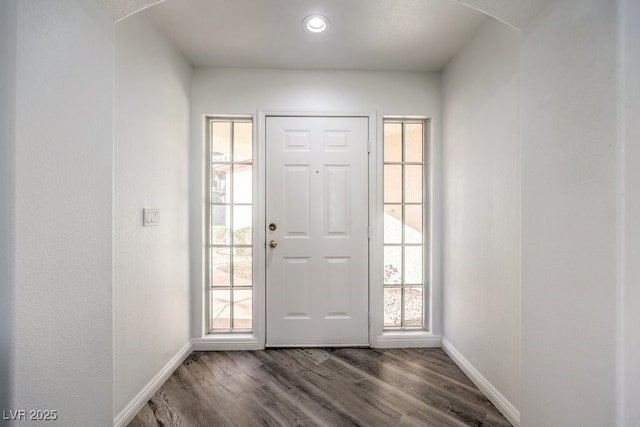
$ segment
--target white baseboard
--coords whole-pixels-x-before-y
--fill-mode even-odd
[[[441,347],[441,335],[434,335],[427,332],[401,332],[399,333],[384,333],[372,340],[371,345],[372,348],[416,348]]]
[[[515,427],[520,427],[520,412],[492,385],[470,362],[466,360],[462,354],[455,349],[446,339],[442,338],[442,348],[460,368],[472,381],[480,390]]]
[[[130,423],[137,414],[158,390],[162,385],[184,361],[191,353],[193,349],[193,344],[190,340],[158,373],[114,419],[114,427],[123,427]]]

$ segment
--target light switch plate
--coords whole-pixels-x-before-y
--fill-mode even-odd
[[[160,220],[160,214],[159,209],[151,209],[143,208],[143,226],[147,227],[152,226],[159,226]]]

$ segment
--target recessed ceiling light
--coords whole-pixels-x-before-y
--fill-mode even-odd
[[[315,33],[319,33],[325,31],[329,26],[330,22],[328,18],[324,16],[320,15],[311,15],[306,17],[303,21],[303,26],[305,30]]]

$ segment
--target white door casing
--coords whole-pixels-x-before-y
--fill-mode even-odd
[[[368,233],[368,155],[369,125],[367,117],[301,117],[269,116],[265,118],[266,154],[266,346],[340,346],[369,344],[368,313],[369,300]],[[276,247],[270,247],[269,241],[275,241]],[[269,224],[275,224],[275,230],[270,230]]]

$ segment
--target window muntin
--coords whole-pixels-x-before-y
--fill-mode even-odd
[[[208,328],[210,333],[231,332],[251,332],[253,328],[253,141],[253,124],[251,118],[210,118],[208,122],[209,158],[208,188],[209,196],[208,210],[207,255]]]
[[[383,222],[384,226],[383,241],[383,275],[384,329],[388,331],[393,330],[426,330],[425,309],[426,283],[425,264],[426,255],[425,220],[426,207],[425,156],[426,121],[418,120],[385,119],[383,123]]]

